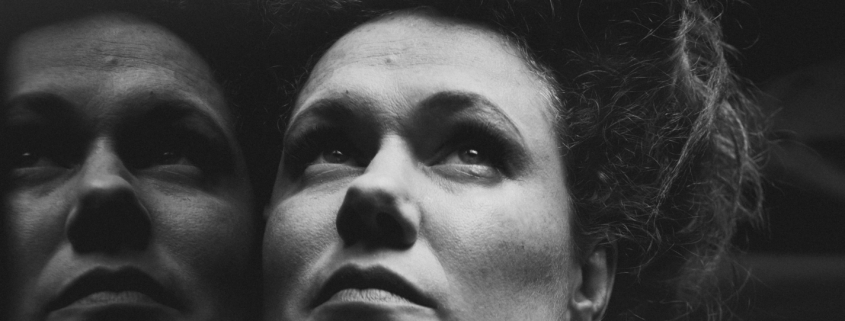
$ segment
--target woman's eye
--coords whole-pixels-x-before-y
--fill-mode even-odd
[[[357,161],[353,152],[347,149],[334,147],[336,148],[325,148],[318,152],[315,158],[307,165],[331,164],[353,166],[358,166]]]
[[[496,181],[504,177],[504,169],[499,162],[496,161],[495,154],[491,153],[486,149],[475,146],[465,146],[454,150],[433,167],[442,174],[462,181],[473,182],[481,181],[488,182]]]
[[[186,155],[186,153],[178,151],[178,149],[167,148],[163,149],[154,150],[141,154],[141,151],[135,151],[140,154],[131,155],[131,154],[124,156],[129,166],[136,169],[144,169],[158,166],[179,165],[183,165],[194,166],[193,162]]]
[[[477,149],[466,148],[459,151],[458,154],[458,158],[465,163],[470,164],[482,164],[487,162],[487,158]]]
[[[191,164],[187,157],[181,153],[174,151],[162,151],[157,157],[151,165],[187,165]]]
[[[491,160],[489,155],[485,152],[478,148],[465,147],[457,150],[443,161],[444,164],[457,164],[476,165],[489,166],[493,167],[494,165]]]
[[[48,157],[35,152],[29,151],[24,151],[26,152],[21,152],[14,155],[11,164],[13,168],[27,168],[50,167],[58,167],[58,165],[55,161]]]
[[[283,152],[284,174],[294,178],[305,177],[307,182],[309,178],[320,177],[325,180],[328,176],[337,177],[356,172],[367,165],[368,160],[358,144],[349,133],[339,128],[328,126],[318,126],[299,132],[295,131],[287,136]]]
[[[352,159],[350,154],[339,149],[329,149],[324,151],[320,155],[321,159],[319,159],[314,163],[319,163],[321,162],[333,164],[341,164],[349,162]]]

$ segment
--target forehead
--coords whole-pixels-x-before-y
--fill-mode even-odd
[[[77,96],[92,99],[117,93],[137,94],[145,92],[176,96],[186,92],[196,93],[195,98],[205,100],[198,105],[213,107],[215,113],[226,114],[222,96],[206,64],[192,49],[179,38],[160,26],[123,14],[103,14],[55,24],[33,30],[20,36],[13,44],[4,67],[4,94],[8,97],[31,92],[47,92],[56,93],[71,99]]]
[[[526,114],[524,106],[539,106],[533,113],[539,117],[531,117],[533,121],[548,120],[551,113],[548,85],[531,69],[521,53],[508,39],[487,28],[423,11],[395,13],[363,25],[347,34],[335,43],[319,61],[302,91],[296,106],[308,106],[310,100],[352,92],[376,95],[392,92],[400,94],[395,97],[381,97],[377,98],[406,100],[411,105],[438,91],[457,90],[475,93],[502,104],[506,113]]]

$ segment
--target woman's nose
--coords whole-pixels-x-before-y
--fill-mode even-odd
[[[356,178],[349,187],[336,219],[337,230],[346,246],[361,243],[369,247],[383,247],[400,249],[409,248],[416,242],[419,233],[421,217],[420,209],[411,194],[412,181],[414,166],[412,157],[399,143],[391,146],[384,146],[368,165],[363,175]]]
[[[148,213],[140,201],[133,186],[130,182],[131,174],[107,141],[99,141],[83,163],[75,188],[77,189],[75,203],[68,218],[66,229],[67,236],[74,250],[81,253],[96,252],[117,252],[123,250],[143,250],[148,246],[152,230],[151,221]]]

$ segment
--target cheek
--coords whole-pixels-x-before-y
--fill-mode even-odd
[[[37,276],[58,249],[64,237],[64,227],[69,209],[62,190],[57,190],[46,194],[23,191],[10,193],[3,197],[0,212],[2,216],[3,235],[5,244],[1,244],[7,248],[9,255],[15,259],[11,261],[12,280],[34,279],[25,275]]]
[[[319,259],[320,255],[338,239],[335,223],[336,213],[342,201],[342,194],[338,193],[322,194],[299,193],[287,198],[273,203],[265,231],[263,246],[263,256],[265,276],[265,283],[278,285],[264,287],[281,290],[293,288],[291,279],[298,279],[313,263]]]
[[[196,271],[205,278],[229,275],[242,275],[251,259],[257,229],[256,222],[257,214],[252,212],[252,207],[247,197],[235,190],[208,193],[204,191],[186,191],[182,193],[161,193],[161,189],[145,189],[144,200],[153,221],[154,236],[152,241],[157,246],[164,249],[170,257],[176,258],[183,267]]]
[[[452,202],[441,202],[436,222],[432,221],[431,241],[452,279],[452,283],[461,285],[460,293],[475,306],[483,306],[487,309],[500,309],[510,310],[527,308],[525,302],[542,305],[543,300],[553,305],[562,300],[569,282],[571,243],[565,197],[557,199],[541,189],[527,195],[524,188],[503,188],[472,193]],[[514,302],[507,308],[501,302]],[[448,209],[441,204],[450,204]]]

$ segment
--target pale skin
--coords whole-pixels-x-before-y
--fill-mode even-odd
[[[39,28],[17,38],[3,67],[3,120],[15,139],[9,148],[11,187],[1,198],[11,261],[12,320],[96,320],[104,318],[156,320],[240,320],[250,311],[251,287],[245,287],[256,226],[245,167],[230,124],[228,108],[206,64],[188,45],[164,28],[130,15],[113,13],[91,16]]]
[[[571,206],[565,182],[563,162],[557,146],[547,85],[529,68],[518,51],[505,38],[485,28],[421,11],[396,13],[365,24],[342,37],[320,60],[297,100],[285,140],[285,150],[272,201],[266,212],[268,222],[264,240],[265,316],[266,320],[600,320],[613,284],[613,265],[604,248],[595,248],[583,260],[575,256],[571,231]],[[378,282],[384,274],[396,275],[415,290],[409,294]],[[337,273],[361,282],[337,281]],[[390,272],[367,274],[371,270]]]

